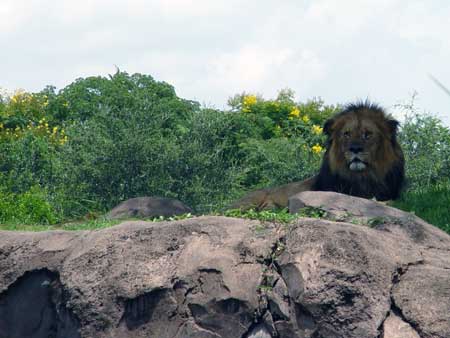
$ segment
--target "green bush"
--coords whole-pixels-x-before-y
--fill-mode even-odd
[[[245,158],[241,164],[242,188],[251,187],[251,189],[274,186],[294,181],[302,180],[313,175],[318,171],[321,159],[321,153],[313,153],[304,139],[298,137],[296,138],[275,138],[268,140],[249,140],[242,146],[242,150],[245,154]]]
[[[418,216],[430,223],[439,227],[450,234],[450,214],[449,210],[450,202],[450,180],[445,183],[441,183],[412,190],[406,191],[402,196],[400,200],[393,202],[393,206],[408,211],[413,212]]]
[[[0,190],[0,223],[12,223],[35,224],[55,224],[59,219],[57,214],[48,201],[48,196],[44,190],[37,186],[33,186],[31,189],[23,193],[15,194],[8,191],[3,187]]]
[[[58,179],[59,160],[57,147],[45,137],[33,134],[31,131],[27,131],[20,137],[16,139],[0,141],[0,152],[2,155],[0,158],[0,171],[3,175],[3,178],[9,182],[8,185],[13,192],[19,193],[27,191],[34,185],[49,186],[56,184]]]
[[[414,113],[405,117],[405,121],[402,125],[399,137],[405,156],[406,169],[406,173],[408,181],[408,189],[413,190],[421,188],[430,187],[442,181],[450,181],[450,130],[442,125],[440,120],[432,116]]]

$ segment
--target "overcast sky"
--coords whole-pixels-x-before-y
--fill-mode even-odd
[[[0,87],[11,91],[18,88],[37,92],[50,83],[60,89],[79,77],[115,73],[115,65],[129,73],[144,73],[174,85],[179,96],[224,109],[228,97],[243,91],[261,94],[266,98],[274,98],[280,89],[288,87],[296,91],[296,100],[303,101],[315,97],[322,97],[326,103],[343,103],[362,98],[369,98],[390,109],[396,104],[408,101],[414,91],[418,92],[417,104],[420,109],[433,113],[450,124],[450,97],[429,79],[430,73],[450,88],[450,0],[444,0],[238,0],[21,0],[0,0]]]

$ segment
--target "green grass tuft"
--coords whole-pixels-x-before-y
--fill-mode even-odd
[[[428,222],[440,228],[450,234],[450,182],[444,182],[433,186],[411,191],[405,192],[400,200],[392,202],[391,205],[396,208],[411,212]]]

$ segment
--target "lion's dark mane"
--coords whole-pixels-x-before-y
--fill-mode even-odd
[[[356,176],[351,180],[348,179],[337,174],[332,174],[327,159],[327,153],[325,157],[318,175],[312,187],[312,190],[317,191],[332,191],[365,198],[375,198],[381,201],[397,199],[399,197],[404,181],[404,170],[403,159],[393,166],[382,181],[368,176],[360,177]]]

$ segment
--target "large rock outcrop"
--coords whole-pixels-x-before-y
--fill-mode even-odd
[[[450,236],[415,217],[371,201],[360,200],[390,216],[373,221],[362,214],[351,216],[349,211],[355,202],[354,198],[336,194],[325,196],[347,210],[336,217],[336,204],[329,212],[334,220],[300,218],[288,226],[224,217],[201,217],[181,221],[152,223],[140,221],[126,222],[105,230],[72,232],[55,231],[38,233],[0,232],[0,338],[40,337],[77,338],[81,337],[234,338],[304,337],[319,338],[418,338],[450,338]],[[319,197],[315,195],[308,197],[311,201]],[[303,197],[306,205],[313,204]]]

